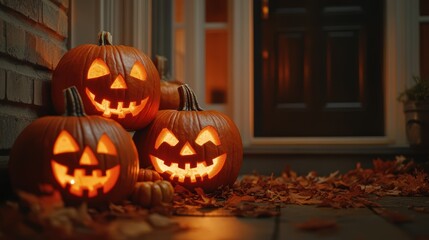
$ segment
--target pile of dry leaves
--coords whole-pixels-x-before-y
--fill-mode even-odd
[[[231,188],[221,190],[211,194],[204,194],[201,190],[197,190],[195,194],[176,185],[176,196],[174,206],[177,214],[186,214],[198,208],[202,211],[207,208],[221,208],[232,214],[242,216],[269,216],[278,213],[277,209],[286,204],[310,204],[324,207],[341,208],[353,208],[378,205],[372,200],[382,196],[429,196],[429,179],[427,173],[417,168],[415,163],[403,157],[398,157],[392,161],[384,161],[380,159],[373,160],[373,168],[364,170],[358,162],[356,168],[342,175],[338,171],[326,176],[318,176],[314,170],[305,176],[299,176],[290,169],[286,169],[281,176],[245,175]]]
[[[36,196],[23,192],[19,192],[19,202],[6,202],[0,209],[0,239],[132,239],[143,235],[147,235],[167,228],[173,231],[178,231],[186,229],[168,217],[168,212],[162,208],[147,209],[135,205],[128,201],[121,204],[110,204],[100,209],[88,208],[86,204],[74,207],[70,206],[65,206],[58,192],[53,191],[51,195],[41,196]]]
[[[236,182],[233,187],[220,189],[214,193],[206,194],[199,188],[193,193],[180,186],[175,186],[175,196],[173,204],[150,209],[145,208],[126,202],[119,204],[111,204],[103,209],[96,209],[88,208],[85,204],[78,207],[65,206],[57,192],[53,191],[51,195],[39,197],[23,192],[19,193],[20,200],[16,202],[7,202],[0,206],[0,238],[51,239],[65,238],[100,239],[125,239],[150,234],[159,230],[183,231],[187,228],[175,222],[168,216],[174,215],[194,215],[207,216],[214,215],[256,217],[273,216],[279,213],[279,209],[287,204],[309,204],[326,207],[339,208],[352,208],[378,205],[373,201],[380,196],[429,196],[429,178],[427,173],[417,168],[413,161],[409,161],[401,156],[392,161],[384,161],[377,159],[373,161],[373,168],[364,170],[359,163],[355,169],[343,174],[335,172],[327,176],[319,176],[313,171],[304,176],[299,176],[293,171],[289,169],[285,170],[281,176],[245,175]]]

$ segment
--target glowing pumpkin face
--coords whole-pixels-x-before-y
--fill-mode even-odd
[[[214,111],[202,111],[199,107],[195,97],[187,85],[179,87],[181,93],[181,110],[160,110],[152,123],[146,128],[136,132],[133,138],[139,153],[141,167],[151,166],[166,179],[191,189],[199,187],[207,192],[212,191],[221,186],[233,185],[238,175],[242,161],[242,147],[240,134],[234,123],[224,114]]]
[[[79,203],[85,201],[92,205],[125,200],[131,193],[137,180],[139,167],[137,152],[130,135],[115,121],[98,116],[87,116],[83,111],[83,107],[76,89],[72,87],[73,91],[67,88],[67,113],[63,116],[48,116],[37,119],[26,128],[18,137],[11,150],[9,165],[9,171],[13,188],[40,195],[39,186],[47,184],[51,185],[60,192],[64,200],[68,203]]]
[[[119,45],[111,45],[111,40],[109,40],[109,33],[103,32],[100,36],[100,46],[87,44],[76,47],[65,54],[61,59],[54,71],[52,79],[52,97],[55,108],[58,113],[62,113],[64,106],[62,94],[63,89],[75,85],[83,99],[85,110],[91,115],[100,115],[106,118],[111,118],[118,122],[125,128],[131,130],[136,130],[144,127],[154,118],[159,107],[160,97],[160,82],[158,73],[150,58],[135,48]]]
[[[62,188],[67,189],[72,194],[80,197],[84,197],[84,191],[87,192],[88,197],[91,198],[98,195],[98,191],[100,188],[102,194],[108,193],[115,185],[120,174],[120,166],[117,161],[117,151],[115,146],[106,133],[102,135],[97,144],[96,152],[99,154],[108,156],[114,164],[111,168],[107,169],[101,169],[100,164],[96,156],[89,146],[85,147],[79,159],[79,165],[72,169],[69,156],[74,154],[80,152],[80,148],[73,137],[64,129],[59,135],[54,144],[53,151],[54,159],[51,160],[52,173],[57,183],[59,183]],[[59,163],[58,160],[62,158],[64,163]],[[113,165],[110,163],[106,163],[106,164]],[[103,171],[106,173],[103,176]]]
[[[195,183],[198,181],[204,181],[205,178],[212,179],[221,171],[227,158],[227,153],[213,154],[206,154],[205,156],[199,153],[204,152],[204,145],[212,145],[211,148],[214,148],[221,144],[219,137],[215,128],[211,126],[207,126],[199,132],[193,143],[185,140],[181,145],[175,134],[166,128],[163,128],[155,142],[154,148],[158,152],[149,155],[152,164],[157,172],[169,175],[169,180],[176,180],[180,183],[184,183],[187,178],[191,183]],[[172,155],[171,151],[177,156],[172,159],[179,159],[182,161],[173,162],[169,161]],[[159,156],[165,152],[170,152],[164,159]],[[211,149],[207,152],[212,153],[218,152],[213,149]],[[169,146],[170,147],[176,150],[168,150]],[[164,144],[163,150],[159,148]]]
[[[128,100],[120,100],[116,101],[107,99],[103,97],[101,99],[96,96],[102,96],[107,92],[116,92],[116,95],[126,95],[128,86],[124,78],[121,73],[117,74],[116,76],[112,76],[108,65],[101,59],[97,57],[89,67],[87,78],[87,83],[85,89],[86,95],[98,112],[108,119],[114,116],[120,119],[124,119],[127,115],[136,116],[141,113],[141,112],[146,106],[150,97],[148,95],[142,99],[138,98],[128,98]],[[145,87],[143,82],[147,80],[147,74],[145,68],[142,63],[136,60],[131,69],[129,75],[130,81],[135,81],[132,85],[132,87],[141,89]],[[112,82],[111,79],[115,79]],[[143,83],[139,83],[140,80]],[[109,83],[106,85],[103,83]]]

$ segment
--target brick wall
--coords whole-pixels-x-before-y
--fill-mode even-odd
[[[50,101],[50,81],[52,72],[61,57],[67,51],[68,33],[69,0],[0,0],[0,155],[7,155],[17,136],[24,128],[36,118],[48,114],[52,114],[52,105]]]

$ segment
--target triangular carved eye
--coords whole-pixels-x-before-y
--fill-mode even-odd
[[[217,146],[220,145],[220,140],[217,132],[215,128],[211,126],[208,126],[201,130],[197,137],[195,141],[197,144],[201,146],[208,142],[211,142]]]
[[[74,152],[78,152],[79,150],[79,146],[75,140],[66,130],[62,130],[60,134],[58,136],[54,144],[53,151],[53,153],[54,155],[64,153]]]
[[[156,140],[155,145],[155,149],[158,149],[161,144],[165,142],[171,146],[173,146],[177,145],[179,141],[173,133],[166,128],[164,128],[159,134]]]
[[[147,79],[147,73],[145,67],[140,62],[136,61],[133,66],[130,73],[130,76],[138,79],[144,81]]]
[[[117,151],[115,146],[107,134],[103,134],[100,139],[97,145],[97,153],[106,154],[117,156]]]
[[[92,63],[88,71],[87,78],[88,79],[92,79],[96,78],[110,74],[110,72],[109,68],[105,62],[102,59],[98,58],[92,62]]]

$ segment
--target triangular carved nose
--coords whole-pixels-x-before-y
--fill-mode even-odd
[[[186,142],[184,146],[182,148],[180,152],[180,155],[183,156],[187,156],[196,154],[195,150],[192,147],[189,143],[190,142]]]
[[[98,161],[95,156],[92,150],[87,146],[84,150],[84,151],[79,161],[80,165],[97,165],[99,164]]]
[[[127,86],[125,81],[123,77],[119,74],[111,85],[110,88],[113,89],[127,89]]]

